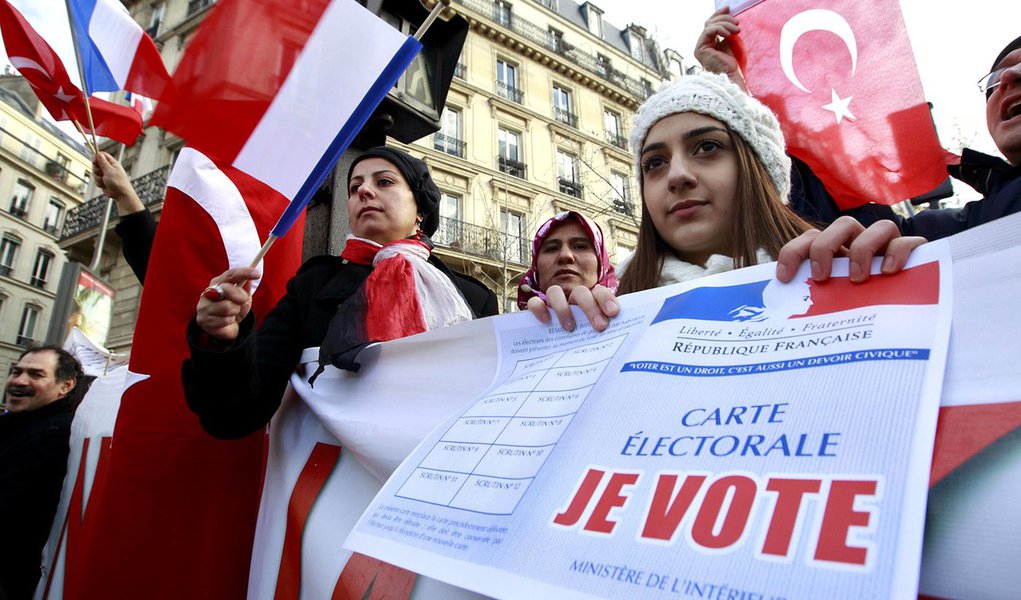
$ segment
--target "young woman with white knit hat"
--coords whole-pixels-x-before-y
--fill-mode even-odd
[[[872,256],[886,252],[882,270],[888,274],[900,269],[913,248],[926,241],[922,238],[900,238],[896,228],[880,223],[866,229],[849,217],[840,219],[821,233],[787,207],[791,167],[778,121],[771,111],[722,75],[702,72],[666,84],[637,110],[630,138],[642,197],[642,218],[635,253],[617,266],[620,295],[666,285],[738,268],[778,260],[777,278],[786,281],[793,276],[801,260],[812,258],[813,276],[820,281],[828,277],[833,256],[850,254],[852,279],[866,280]],[[598,287],[592,291],[575,289],[568,302],[547,302],[567,329],[574,329],[568,303],[579,305],[597,330],[605,328],[618,309],[614,295]],[[550,322],[550,313],[544,306],[529,307],[542,322]]]

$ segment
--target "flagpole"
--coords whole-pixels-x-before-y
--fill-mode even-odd
[[[104,247],[111,215],[113,204],[113,198],[106,196],[105,208],[100,227],[90,268],[93,272],[97,272],[101,262],[102,252]],[[117,161],[122,163],[126,145],[120,144]]]
[[[71,121],[82,136],[86,146],[95,154],[98,153],[98,147],[93,145],[93,141],[89,139],[88,134],[84,131],[79,122],[75,119],[71,119]]]
[[[438,0],[433,8],[416,33],[413,37],[418,41],[420,41],[426,32],[439,15],[443,9],[450,6],[450,0]]]
[[[78,71],[83,90],[83,97],[89,126],[93,140],[94,152],[98,152],[98,141],[96,137],[93,117],[89,100],[90,93],[85,76],[75,27],[70,4],[70,0],[65,0],[65,5],[75,53]]]

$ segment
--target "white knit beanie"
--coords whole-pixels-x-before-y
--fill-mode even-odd
[[[641,181],[641,151],[649,131],[662,118],[681,112],[694,112],[715,118],[726,124],[750,146],[765,168],[783,201],[787,202],[791,185],[790,181],[791,161],[785,150],[785,141],[777,119],[770,109],[743,91],[724,75],[706,72],[684,76],[676,81],[664,83],[657,92],[642,104],[635,115],[629,140],[635,157],[638,176]]]

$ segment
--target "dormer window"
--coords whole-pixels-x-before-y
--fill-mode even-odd
[[[581,12],[586,20],[589,31],[598,38],[602,39],[603,35],[603,23],[602,19],[603,11],[590,2],[585,2],[581,7]]]

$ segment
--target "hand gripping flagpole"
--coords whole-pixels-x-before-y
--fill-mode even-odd
[[[83,97],[94,149],[94,153],[98,153],[98,141],[96,137],[93,117],[89,100],[90,93],[84,73],[82,60],[72,13],[72,9],[70,4],[70,0],[65,0],[65,6],[67,11],[69,27],[70,27],[79,76],[81,80],[83,92]]]
[[[416,41],[420,41],[430,27],[444,9],[450,6],[450,0],[438,0],[413,37]],[[276,240],[284,234],[270,233],[267,239],[250,264],[250,268],[256,268],[265,256]],[[276,226],[273,231],[276,231]]]

